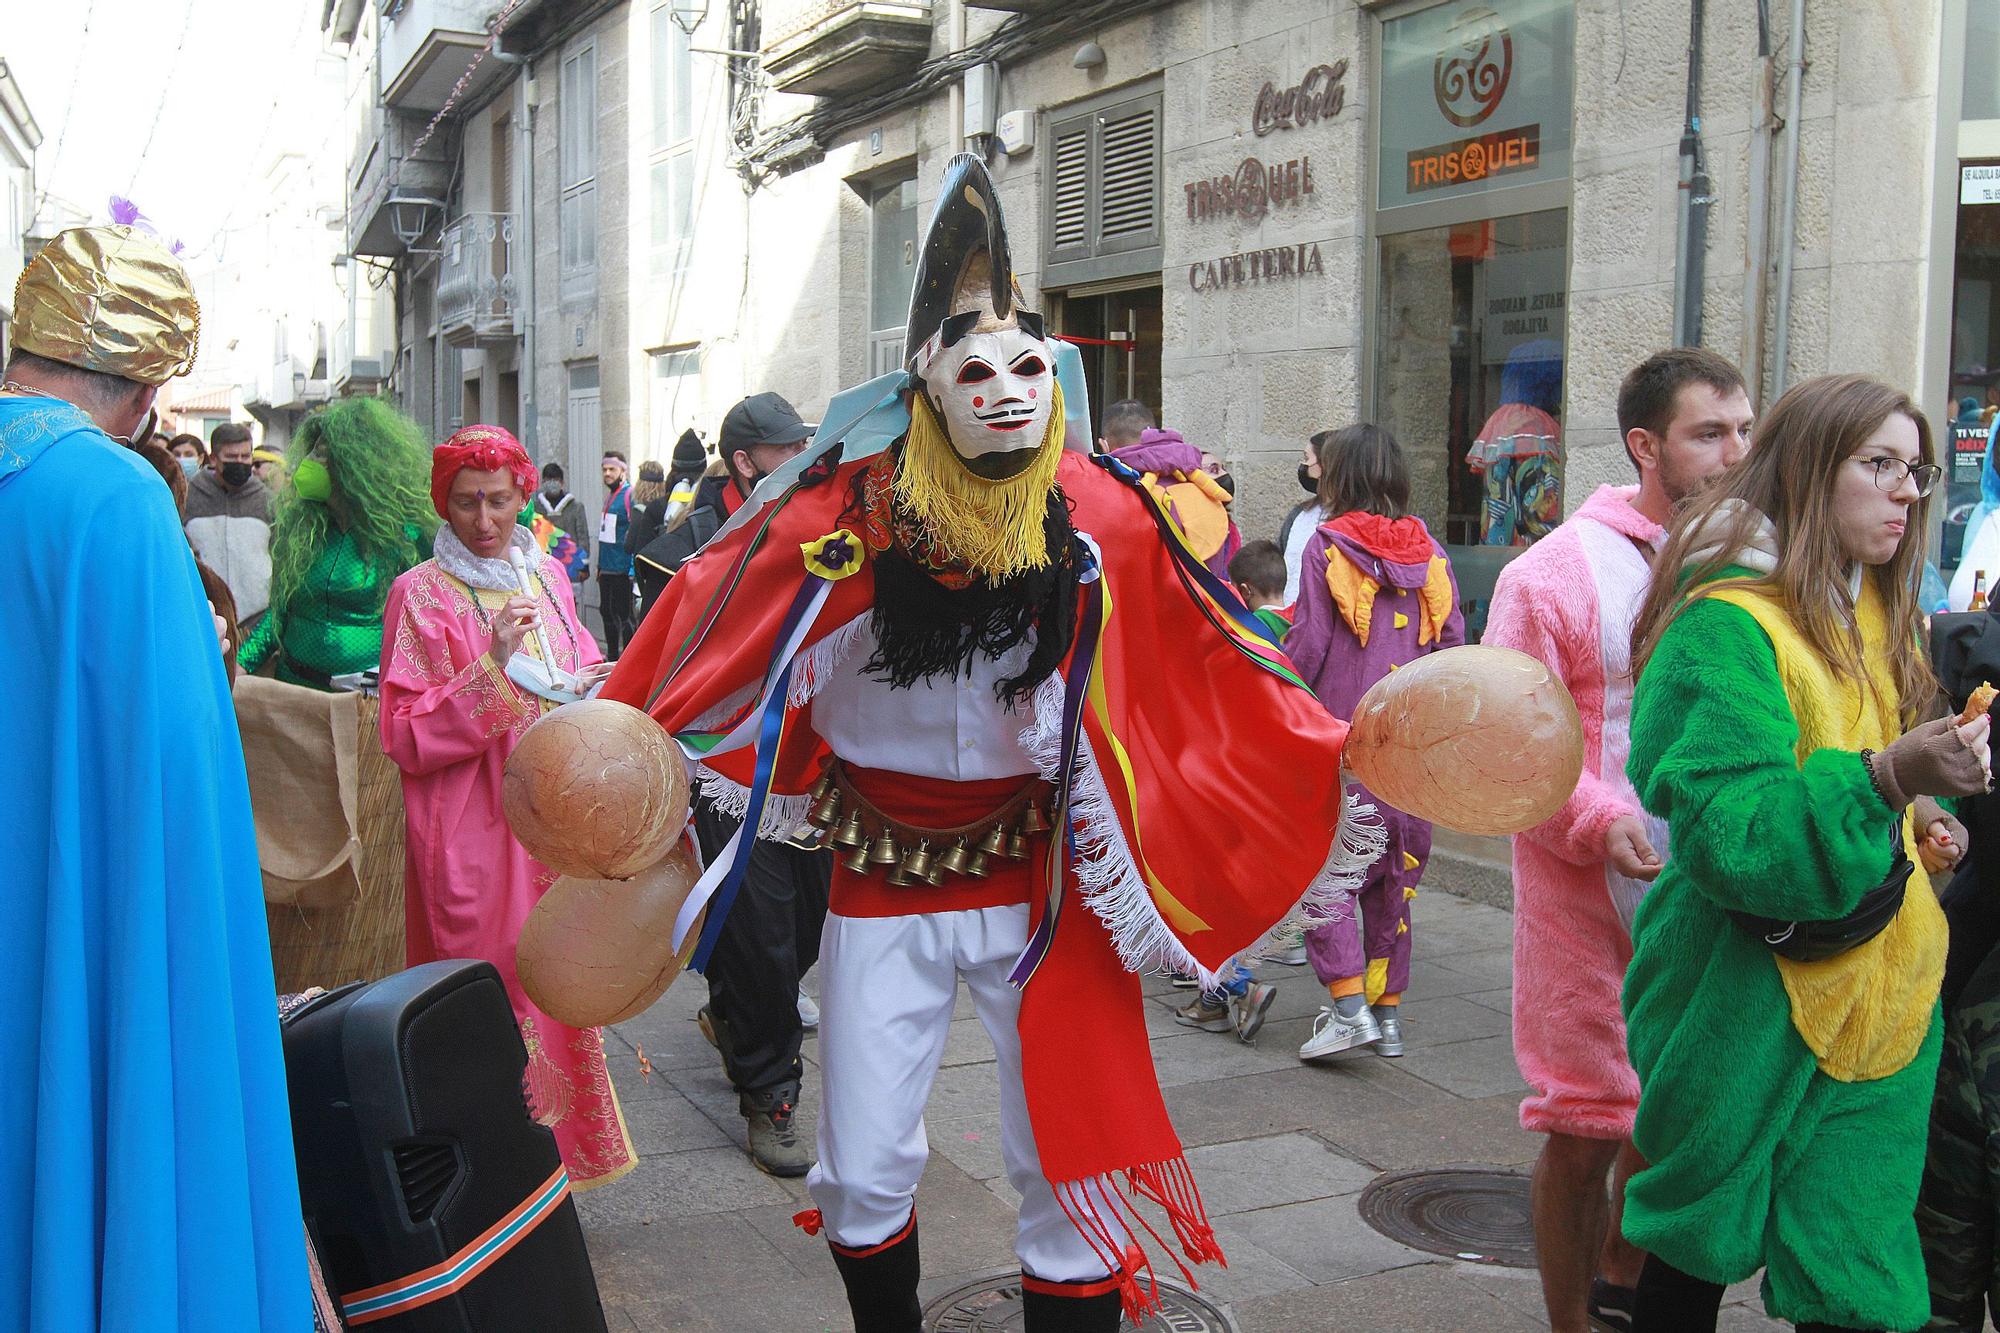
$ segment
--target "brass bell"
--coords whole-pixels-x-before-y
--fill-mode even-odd
[[[867,843],[864,839],[854,845],[848,855],[843,859],[843,863],[849,872],[856,875],[867,875],[870,869]]]
[[[970,879],[981,879],[987,877],[990,871],[988,855],[982,851],[973,853],[970,857],[965,873]]]
[[[966,875],[973,855],[964,841],[960,840],[947,850],[938,862],[947,873],[961,876]]]
[[[874,842],[869,853],[869,862],[876,865],[892,866],[898,864],[902,858],[892,832],[886,828]]]
[[[1010,860],[1018,861],[1026,861],[1029,857],[1030,851],[1028,841],[1023,835],[1017,832],[1011,835],[1007,841],[1006,854]]]
[[[1020,829],[1021,833],[1031,837],[1050,831],[1051,826],[1039,802],[1032,801],[1026,806]]]
[[[842,801],[838,790],[829,790],[819,797],[808,816],[809,822],[814,826],[823,830],[832,828],[839,820],[842,807]]]
[[[868,840],[860,812],[855,810],[831,839],[834,845],[844,848],[865,850],[868,844]]]
[[[908,879],[929,881],[933,867],[933,859],[929,852],[927,843],[921,841],[917,848],[899,863],[898,870]]]
[[[891,886],[902,887],[910,885],[917,882],[908,875],[904,865],[900,863],[887,870],[884,876],[885,882]]]
[[[1007,854],[1007,833],[1003,827],[996,824],[981,842],[977,852],[984,857],[1003,856]]]
[[[923,876],[923,881],[933,887],[940,887],[949,875],[941,860],[934,860],[929,869],[927,874]]]
[[[835,773],[830,768],[823,772],[811,791],[811,797],[815,802],[836,789]]]

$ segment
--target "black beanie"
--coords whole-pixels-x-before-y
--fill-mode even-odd
[[[700,439],[692,429],[686,429],[679,437],[674,447],[671,460],[673,473],[687,475],[700,474],[708,465],[707,453]]]

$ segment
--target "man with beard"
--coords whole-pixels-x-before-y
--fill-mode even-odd
[[[1002,1152],[1021,1203],[1016,1236],[1029,1333],[1107,1333],[1157,1302],[1139,1235],[1172,1236],[1188,1264],[1221,1258],[1151,1069],[1139,974],[1164,965],[1213,982],[1216,968],[1296,907],[1347,896],[1381,841],[1345,803],[1338,771],[1345,728],[1314,701],[1257,621],[1185,545],[1132,468],[1064,446],[1088,438],[1087,413],[1066,408],[1055,346],[1019,300],[999,201],[980,159],[964,154],[950,162],[917,270],[903,371],[868,385],[857,421],[831,410],[813,449],[778,472],[675,577],[606,687],[605,696],[646,707],[700,764],[704,795],[768,839],[810,821],[830,831],[837,859],[821,952],[823,1100],[806,1230],[826,1230],[861,1333],[919,1333],[916,1189],[927,1151],[921,1116],[963,979],[998,1055]],[[688,930],[708,900],[693,963],[705,966],[743,872],[741,842],[722,849],[682,915]],[[1184,675],[1233,703],[1224,713],[1186,708],[1168,682]],[[1287,810],[1299,837],[1262,838],[1269,809]],[[1167,1226],[1139,1222],[1141,1200],[1165,1210]]]
[[[1575,514],[1511,563],[1498,580],[1484,642],[1523,651],[1546,663],[1572,693],[1585,729],[1585,769],[1574,793],[1553,819],[1512,839],[1515,907],[1513,1034],[1517,1061],[1531,1092],[1520,1107],[1522,1127],[1548,1136],[1533,1173],[1532,1208],[1545,1302],[1554,1333],[1584,1333],[1593,1317],[1612,1327],[1629,1328],[1634,1289],[1644,1258],[1618,1231],[1624,1184],[1642,1164],[1629,1144],[1640,1090],[1627,1053],[1620,990],[1632,953],[1630,928],[1640,900],[1665,863],[1666,825],[1643,810],[1626,775],[1633,682],[1630,669],[1632,625],[1649,587],[1651,562],[1677,505],[1748,453],[1753,414],[1741,374],[1723,358],[1700,348],[1675,348],[1652,355],[1627,375],[1617,400],[1620,430],[1641,480],[1637,487],[1600,487]]]

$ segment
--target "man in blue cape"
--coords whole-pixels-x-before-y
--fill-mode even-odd
[[[199,315],[186,272],[164,248],[131,227],[77,228],[55,237],[19,277],[0,410],[0,528],[10,545],[6,664],[12,757],[0,771],[1,938],[10,952],[0,980],[7,1039],[0,1055],[0,1328],[46,1333],[86,1330],[308,1330],[313,1322],[272,974],[244,764],[214,624],[168,489],[126,442],[149,431],[158,386],[193,366]]]

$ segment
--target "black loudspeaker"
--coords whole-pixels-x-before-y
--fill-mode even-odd
[[[602,1333],[605,1325],[580,1225],[552,1132],[531,1120],[522,1094],[526,1056],[501,979],[486,962],[443,961],[328,993],[291,1012],[283,1026],[295,1141],[306,1222],[317,1242],[325,1279],[349,1327],[403,1333]]]

